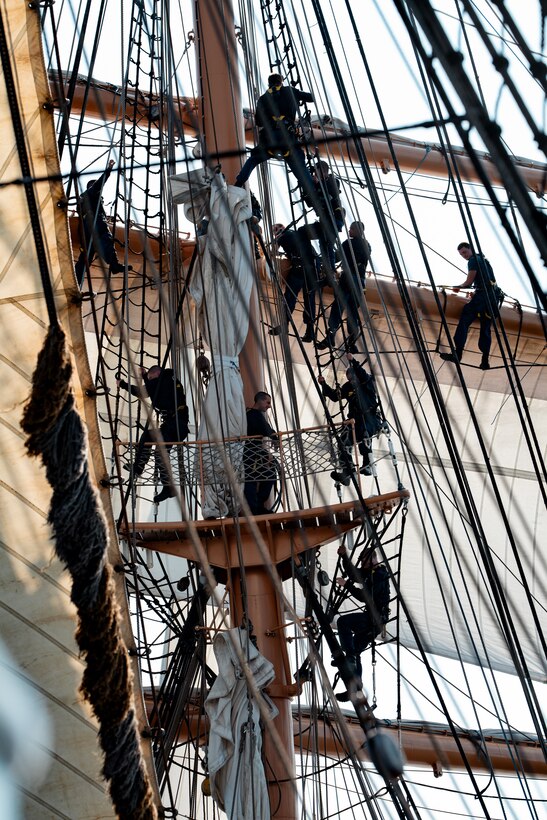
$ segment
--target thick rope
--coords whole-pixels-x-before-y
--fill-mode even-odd
[[[28,437],[25,443],[30,456],[41,456],[48,480],[53,489],[48,519],[53,531],[57,556],[64,562],[72,577],[71,599],[77,609],[79,621],[75,639],[87,663],[80,690],[90,704],[100,725],[99,738],[104,754],[103,776],[109,781],[110,794],[119,818],[150,820],[157,817],[152,791],[142,758],[138,730],[132,706],[132,680],[128,653],[122,638],[119,617],[111,571],[106,559],[108,539],[107,528],[98,495],[90,480],[87,461],[87,440],[70,385],[72,369],[62,328],[51,326],[41,351],[33,378],[32,393],[23,413],[22,426]]]

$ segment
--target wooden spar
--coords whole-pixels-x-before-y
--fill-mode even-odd
[[[505,739],[494,733],[484,732],[459,731],[458,737],[468,764],[475,770],[515,773],[516,759],[525,775],[543,779],[547,778],[547,765],[540,743],[520,735]],[[396,744],[400,743],[406,759],[410,764],[432,768],[437,778],[446,770],[456,772],[464,769],[464,762],[448,726],[424,723],[387,721],[379,719],[378,724],[383,734],[391,734]],[[300,705],[297,712],[293,709],[292,731],[295,751],[305,756],[313,752],[335,760],[347,759],[347,749],[343,744],[340,730],[332,730],[339,722],[334,713],[316,714],[312,718]],[[206,742],[207,722],[196,705],[190,705],[184,721],[181,721],[178,739],[182,743],[192,742],[202,744]],[[363,730],[354,716],[343,711],[342,717],[352,745],[352,752],[362,759],[368,759],[363,742]],[[149,715],[153,712],[154,702],[151,696],[145,696]]]
[[[199,132],[202,136],[202,148],[210,168],[220,164],[228,185],[233,183],[241,166],[241,156],[224,156],[225,152],[244,151],[245,139],[241,101],[234,16],[231,0],[197,0],[195,7],[197,38],[198,75],[200,87],[199,114]],[[257,343],[258,301],[257,288],[253,287],[249,308],[249,334],[240,355],[240,367],[247,406],[251,406],[257,390],[263,389],[263,367],[261,350]]]
[[[266,631],[283,620],[283,608],[275,587],[264,565],[251,569],[246,566],[245,549],[243,545],[243,567],[238,561],[231,571],[228,583],[232,624],[237,627],[250,622],[261,653],[272,662],[275,673],[275,692],[270,693],[279,713],[272,722],[284,752],[280,754],[267,727],[263,733],[263,755],[270,802],[277,820],[296,820],[297,810],[296,791],[294,787],[295,769],[292,735],[290,669],[286,643],[281,630],[272,638],[266,638]],[[241,165],[241,155],[223,157],[226,152],[243,151],[245,142],[241,103],[234,16],[231,0],[196,0],[195,6],[200,94],[200,129],[203,151],[210,165],[222,162],[222,170],[228,184],[233,184]],[[264,389],[262,352],[257,342],[259,314],[257,286],[253,285],[249,308],[249,333],[239,358],[247,406],[252,406],[256,392]]]
[[[120,87],[79,76],[71,103],[71,114],[111,121],[116,121],[122,117]],[[400,135],[390,134],[397,160],[402,170],[406,172],[443,177],[448,176],[445,155],[439,144],[411,140]],[[337,159],[356,161],[357,157],[346,124],[323,115],[312,119],[312,131],[315,144],[329,153]],[[159,128],[162,121],[159,97],[128,89],[124,92],[126,101],[125,118],[133,122],[136,118],[141,125],[156,124]],[[547,165],[529,159],[514,157],[514,163],[531,192],[540,197],[545,193],[547,180]],[[388,175],[394,168],[386,137],[376,134],[370,137],[363,137],[362,145],[369,162]],[[198,106],[196,100],[182,97],[172,100],[174,111],[178,113],[181,128],[187,135],[195,137],[198,131]],[[472,182],[481,182],[464,148],[456,147],[452,151],[463,179]],[[504,185],[499,172],[487,153],[479,150],[478,154],[488,177],[493,185]],[[245,118],[245,143],[254,144],[252,115]],[[223,102],[231,107],[232,100],[232,87]],[[223,169],[228,168],[229,156],[222,160]],[[224,146],[224,151],[233,151],[235,144]],[[63,93],[68,94],[68,78]],[[230,117],[234,118],[234,110],[230,108]],[[239,168],[237,157],[235,164],[236,172]]]

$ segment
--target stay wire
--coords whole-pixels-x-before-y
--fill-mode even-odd
[[[459,473],[458,480],[462,487],[463,490],[464,482],[463,474]],[[410,311],[407,311],[407,315],[411,320],[411,326],[413,323],[413,317],[411,309]],[[457,449],[453,448],[453,455],[457,461],[458,457],[457,453]],[[426,368],[426,373],[428,368],[427,362],[422,356],[422,361]],[[472,499],[467,492],[467,499],[468,499],[467,503],[472,503]],[[363,165],[366,166],[366,161],[363,155],[361,160]],[[438,406],[440,411],[442,412],[442,399]],[[483,539],[479,538],[479,545]],[[357,149],[359,150],[359,145],[356,145]],[[487,558],[487,553],[485,553],[485,557]],[[400,278],[398,281],[401,282]],[[474,517],[476,520],[476,515]],[[419,335],[416,337],[419,338]],[[351,125],[351,120],[350,123]],[[499,599],[499,594],[498,597]]]
[[[6,90],[9,105],[17,152],[23,176],[30,180],[31,176],[31,166],[16,85],[14,72],[12,64],[12,52],[6,33],[3,14],[0,10],[0,52]],[[24,187],[33,238],[48,316],[50,328],[57,328],[59,325],[46,248],[42,231],[42,224],[34,187],[31,182],[26,182]],[[58,201],[62,198],[59,193]]]
[[[502,591],[488,555],[488,551],[485,548],[487,543],[482,533],[477,542],[492,575],[493,587],[499,609],[506,624],[510,648],[515,660],[515,665],[524,686],[525,695],[531,706],[532,702],[536,704],[535,709],[531,709],[531,713],[538,721],[538,736],[544,736],[545,730],[540,728],[541,718],[536,696],[528,674],[526,670],[526,661],[521,652],[519,644],[509,637],[512,630],[510,614],[506,612]],[[407,25],[409,32],[413,35],[413,29],[406,16],[406,11],[398,0],[394,0]],[[473,500],[467,489],[463,494],[467,499],[466,504],[474,506]],[[463,490],[464,483],[464,476],[460,472],[459,479]],[[475,511],[472,517],[478,522],[478,518]],[[454,451],[455,459],[459,460],[458,453]],[[487,458],[486,464],[490,463]]]

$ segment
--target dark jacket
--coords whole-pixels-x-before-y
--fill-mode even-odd
[[[366,279],[366,268],[370,259],[371,251],[371,247],[367,240],[360,236],[355,237],[350,237],[342,243],[342,250],[350,272],[360,280],[361,286],[365,287]]]
[[[472,288],[479,290],[488,290],[496,285],[494,273],[492,268],[488,260],[484,258],[481,254],[476,253],[468,259],[468,271],[475,270],[477,273],[475,278],[472,284]]]
[[[257,471],[265,461],[269,460],[270,454],[263,445],[262,438],[268,437],[277,442],[278,437],[276,432],[268,422],[264,413],[257,409],[251,408],[246,410],[247,424],[247,435],[258,437],[245,440],[244,455],[244,462],[247,475],[252,471]]]
[[[285,134],[294,128],[299,103],[314,101],[310,93],[284,85],[275,88],[271,88],[260,97],[257,103],[255,118],[255,123],[259,130],[259,143],[268,144],[280,142],[280,134]]]
[[[107,168],[104,173],[85,190],[80,197],[79,202],[79,210],[80,214],[86,234],[91,235],[95,230],[97,233],[110,232],[106,217],[101,194],[104,185],[108,179],[111,173],[111,169]]]
[[[390,598],[389,571],[384,564],[379,564],[368,569],[356,568],[346,553],[341,556],[343,567],[348,579],[344,587],[353,598],[366,604],[369,610],[372,605],[373,614],[382,623],[386,623],[389,618],[390,612],[389,608]]]
[[[326,178],[321,180],[318,179],[314,180],[314,184],[317,197],[325,211],[333,214],[335,220],[339,220],[343,223],[343,218],[340,197],[340,192],[338,180],[331,174],[328,174]],[[305,203],[310,207],[316,207],[310,195],[304,197]]]
[[[149,379],[147,375],[142,376],[145,388],[155,410],[160,413],[163,419],[178,416],[179,426],[184,437],[188,434],[188,426],[189,414],[184,389],[180,381],[176,379],[173,369],[165,368],[157,379]],[[140,396],[139,386],[133,385],[129,386],[127,382],[120,380],[120,387],[130,391],[132,395]]]
[[[286,230],[278,236],[276,242],[282,248],[286,255],[290,259],[292,270],[307,269],[315,272],[317,255],[303,228],[297,231],[291,230]]]
[[[353,359],[351,366],[356,376],[356,382],[348,380],[337,389],[329,386],[326,382],[322,382],[322,391],[325,396],[334,401],[346,400],[348,405],[347,416],[351,419],[356,419],[366,414],[376,413],[378,405],[378,398],[376,390],[374,377],[365,371],[362,366]]]

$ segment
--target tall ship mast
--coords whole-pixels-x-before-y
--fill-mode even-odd
[[[50,4],[1,0],[2,111],[6,148],[0,192],[4,263],[0,286],[5,394],[0,439],[2,526],[0,650],[4,703],[0,712],[6,817],[297,818],[541,817],[547,771],[545,597],[547,578],[542,535],[547,525],[545,451],[547,302],[541,277],[547,254],[544,201],[547,166],[540,112],[546,81],[543,41],[506,3],[428,3],[386,3],[244,2]],[[468,271],[455,249],[463,240],[506,292],[477,316],[460,348],[462,314],[477,296],[460,289]],[[284,93],[300,104],[293,122],[280,101]],[[241,170],[249,156],[261,159],[246,180]],[[509,128],[519,120],[519,148]]]

